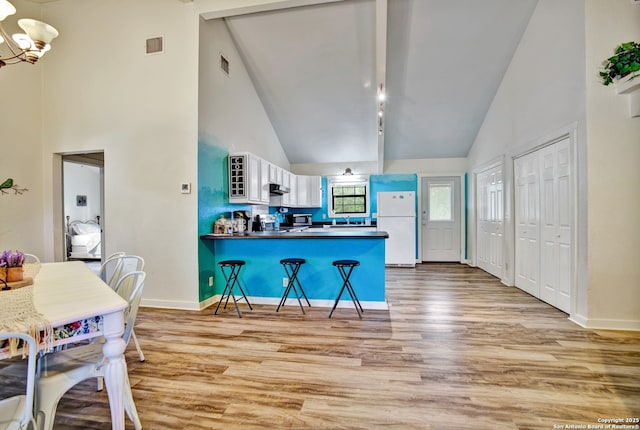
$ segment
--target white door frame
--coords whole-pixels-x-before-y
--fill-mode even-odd
[[[465,200],[466,190],[465,173],[448,173],[429,174],[418,174],[418,187],[417,192],[418,208],[422,208],[422,179],[425,178],[452,177],[458,177],[460,180],[460,234],[460,262],[463,263],[467,262],[465,256],[467,231],[466,230],[466,204]],[[422,263],[422,227],[420,209],[417,214],[417,221],[419,226],[418,231],[417,244],[421,244],[418,247],[418,258],[417,263]]]

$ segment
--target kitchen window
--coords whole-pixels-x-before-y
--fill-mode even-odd
[[[369,181],[367,176],[359,177],[352,176],[347,179],[341,176],[332,178],[328,178],[328,208],[329,216],[334,218],[347,217],[368,217],[370,204],[369,200]]]

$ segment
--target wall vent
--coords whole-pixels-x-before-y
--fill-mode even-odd
[[[230,67],[228,59],[223,55],[221,53],[220,58],[220,67],[223,71],[225,74],[229,75],[229,67]]]
[[[146,39],[146,53],[147,55],[152,54],[156,54],[163,53],[163,36],[156,36],[158,37],[154,37]]]

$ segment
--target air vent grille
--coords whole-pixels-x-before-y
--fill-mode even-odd
[[[220,58],[220,67],[223,71],[225,74],[229,75],[229,69],[230,67],[228,59],[223,55],[221,53]]]
[[[154,37],[146,39],[146,54],[154,54],[163,53],[163,36],[156,36],[158,37]]]

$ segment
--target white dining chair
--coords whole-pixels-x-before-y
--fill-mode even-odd
[[[34,386],[36,375],[36,355],[37,353],[36,342],[34,338],[24,333],[0,333],[0,343],[5,340],[14,339],[18,339],[24,341],[28,350],[28,356],[26,370],[26,385],[25,394],[9,397],[0,401],[0,430],[10,430],[27,429],[31,425],[34,430],[36,425],[33,415],[34,391]],[[24,375],[23,371],[20,376]]]
[[[116,279],[111,283],[115,285],[124,275],[133,271],[141,271],[144,269],[145,261],[142,257],[134,255],[122,255],[116,258],[118,258],[120,262],[116,268],[116,272],[112,276]],[[144,362],[145,358],[134,330],[131,335],[135,347],[138,353],[140,362]],[[112,286],[112,288],[122,296],[126,298],[126,297],[119,293],[119,289],[124,287],[118,287]]]
[[[34,254],[26,253],[24,253],[24,258],[25,256],[24,263],[27,264],[38,264],[41,262],[40,261],[39,257]]]
[[[99,269],[98,276],[113,289],[117,280],[113,275],[119,272],[119,266],[121,262],[119,258],[127,254],[124,252],[115,252],[107,257]]]
[[[36,403],[38,407],[38,423],[43,430],[52,430],[55,418],[55,414],[59,400],[67,391],[77,384],[87,379],[104,377],[106,359],[103,354],[103,345],[99,343],[92,343],[45,355],[40,377],[36,389]],[[125,314],[125,327],[123,339],[127,345],[131,337],[143,290],[146,274],[141,271],[133,271],[122,276],[120,280],[116,286],[128,302],[129,306]],[[142,428],[134,402],[128,377],[127,375],[124,382],[125,411],[137,430]]]

